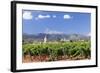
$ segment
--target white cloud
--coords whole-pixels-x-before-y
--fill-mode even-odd
[[[56,15],[53,15],[53,18],[56,18]]]
[[[64,17],[64,19],[70,19],[72,17],[70,15],[66,14],[62,17]]]
[[[33,18],[32,13],[29,11],[24,11],[23,15],[23,19],[29,20]]]
[[[53,30],[55,31],[52,30],[52,31],[47,32],[50,34],[63,34],[63,32],[57,31]]]
[[[52,17],[49,15],[42,15],[40,14],[34,19],[38,20],[39,19],[44,19]]]
[[[62,34],[64,33],[59,31],[53,30],[49,30],[51,29],[46,28],[45,33],[50,34]]]

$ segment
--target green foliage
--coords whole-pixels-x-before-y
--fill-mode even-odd
[[[86,58],[91,55],[91,46],[89,41],[78,41],[76,42],[55,42],[41,43],[27,44],[23,44],[22,49],[23,47],[23,55],[27,54],[36,55],[49,55],[51,61],[52,60],[56,60],[58,56],[60,56],[64,55],[65,56],[66,55],[70,57],[85,56]]]

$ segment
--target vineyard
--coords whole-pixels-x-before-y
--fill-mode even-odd
[[[52,61],[67,60],[75,60],[90,59],[91,57],[91,48],[90,41],[77,41],[73,42],[53,42],[41,43],[37,42],[39,43],[24,44],[23,44],[22,48],[23,56],[23,61],[24,63],[29,62],[45,62]]]

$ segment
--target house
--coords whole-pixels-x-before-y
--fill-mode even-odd
[[[70,41],[70,40],[63,38],[59,41]]]

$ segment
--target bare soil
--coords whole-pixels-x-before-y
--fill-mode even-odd
[[[85,58],[84,56],[82,57],[78,56],[73,58],[72,57],[64,56],[59,56],[55,58],[53,59],[55,60],[51,60],[50,58],[51,57],[47,55],[35,56],[25,55],[27,56],[23,56],[22,59],[22,63],[26,63],[37,62],[43,62],[56,61],[67,60],[65,61],[74,60],[79,60],[90,59],[92,57]]]

